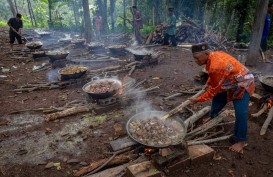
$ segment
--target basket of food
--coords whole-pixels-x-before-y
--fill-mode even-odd
[[[108,98],[114,95],[121,89],[122,85],[121,81],[117,80],[118,79],[104,78],[106,79],[102,79],[94,80],[88,83],[83,86],[83,90],[86,94],[87,92],[88,97],[92,99],[103,99]]]
[[[40,41],[31,41],[33,42],[29,42],[24,45],[29,49],[33,49],[31,50],[36,49],[40,49],[43,45],[44,44]]]
[[[75,79],[80,77],[84,75],[88,69],[86,66],[81,66],[71,65],[73,66],[69,66],[59,70],[58,72],[60,76],[60,80],[64,80]]]
[[[46,56],[47,56],[49,57],[51,62],[55,61],[56,60],[66,59],[67,55],[68,57],[69,52],[64,50],[54,50],[46,52]]]

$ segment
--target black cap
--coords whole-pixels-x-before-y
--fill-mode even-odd
[[[208,43],[198,43],[200,44],[196,44],[192,45],[192,53],[195,54],[193,53],[198,53],[209,52],[210,50]]]
[[[138,7],[135,6],[133,6],[131,7],[136,9]]]
[[[168,9],[169,11],[173,11],[174,9],[174,7],[169,7]]]

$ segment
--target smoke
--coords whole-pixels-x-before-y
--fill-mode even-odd
[[[138,55],[150,55],[154,53],[153,50],[148,50],[145,48],[126,48],[126,50],[133,54]]]
[[[58,71],[62,68],[54,68],[56,69],[52,69],[47,72],[47,75],[48,81],[53,82],[54,81],[58,81],[59,76]]]
[[[136,80],[132,78],[128,77],[125,77],[123,80],[123,86],[124,92],[123,90],[123,95],[131,99],[132,101],[130,110],[126,110],[125,108],[125,115],[129,116],[133,115],[132,114],[133,111],[136,115],[138,113],[154,111],[155,109],[154,107],[153,109],[151,102],[150,103],[147,99],[146,101],[146,94],[147,94],[142,87],[136,87]]]

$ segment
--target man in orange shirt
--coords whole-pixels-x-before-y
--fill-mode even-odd
[[[247,140],[247,119],[248,105],[250,97],[254,92],[255,88],[254,77],[247,68],[234,58],[226,53],[220,51],[214,52],[210,51],[208,44],[203,43],[192,46],[192,51],[195,62],[199,65],[206,65],[206,69],[208,73],[209,77],[207,83],[208,88],[207,88],[206,92],[196,99],[190,99],[193,105],[198,102],[203,102],[212,99],[212,106],[210,116],[212,118],[216,117],[219,113],[229,101],[233,101],[235,112],[236,119],[233,137],[230,139],[233,145],[230,148],[230,150],[241,153],[245,145],[245,141]]]

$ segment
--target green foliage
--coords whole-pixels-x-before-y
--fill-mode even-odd
[[[6,21],[4,21],[0,20],[0,26],[3,27],[7,27],[8,26]]]
[[[145,25],[143,29],[139,30],[141,31],[141,33],[145,34],[149,34],[155,30],[155,27],[153,26],[147,26]]]

